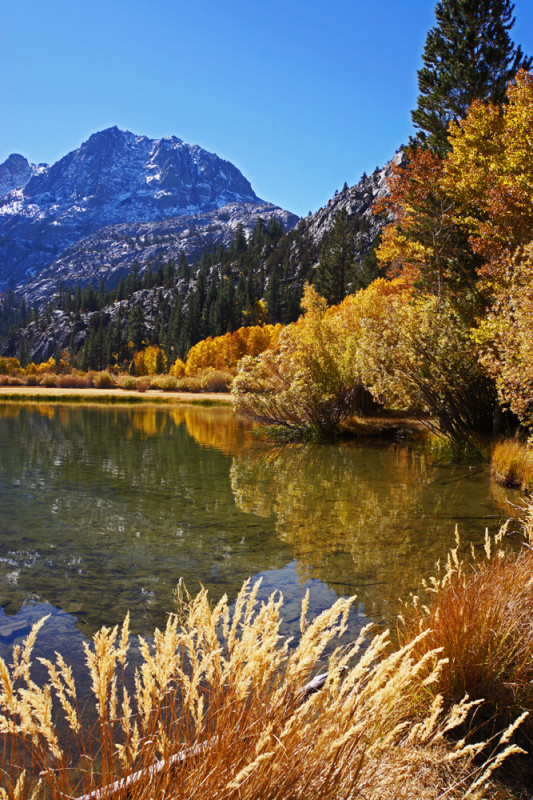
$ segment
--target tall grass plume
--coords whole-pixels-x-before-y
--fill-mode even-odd
[[[178,612],[169,616],[164,630],[156,630],[152,641],[140,639],[141,663],[135,670],[132,685],[127,681],[130,640],[127,618],[120,629],[101,628],[85,651],[97,723],[86,727],[70,667],[59,654],[54,661],[39,659],[49,674],[45,686],[37,686],[31,675],[32,650],[43,620],[34,627],[24,646],[15,648],[11,667],[0,661],[0,728],[3,738],[1,800],[31,798],[195,798],[199,800],[240,800],[318,798],[384,800],[482,797],[495,767],[517,747],[507,742],[514,726],[491,744],[448,744],[446,734],[464,722],[476,704],[462,698],[445,713],[440,693],[429,699],[428,687],[438,685],[445,665],[440,649],[427,644],[430,635],[423,631],[395,652],[385,631],[370,640],[368,627],[351,645],[341,646],[353,599],[340,599],[313,620],[307,621],[307,598],[303,601],[298,644],[280,636],[282,597],[275,593],[264,602],[258,602],[259,583],[245,583],[231,609],[225,596],[213,606],[204,589],[193,599],[180,591]],[[303,689],[319,667],[328,671],[319,692]],[[485,761],[474,760],[483,748]]]

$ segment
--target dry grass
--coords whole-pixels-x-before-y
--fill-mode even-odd
[[[155,632],[153,643],[141,642],[143,662],[134,675],[134,689],[127,692],[129,634],[127,619],[120,630],[101,629],[85,651],[98,722],[90,731],[83,728],[71,671],[59,655],[54,663],[42,660],[50,675],[46,686],[36,686],[30,672],[32,648],[42,622],[34,628],[23,648],[16,648],[11,668],[0,662],[0,727],[4,738],[2,799],[78,797],[118,782],[113,789],[93,794],[92,798],[182,798],[202,800],[248,800],[347,799],[385,800],[483,797],[492,772],[515,747],[508,744],[512,728],[497,741],[483,764],[474,760],[483,745],[448,744],[446,735],[469,717],[473,704],[462,699],[445,714],[440,694],[429,700],[428,688],[437,683],[444,666],[439,653],[420,644],[428,638],[423,633],[394,653],[390,650],[387,633],[378,634],[366,647],[364,634],[349,647],[339,647],[337,638],[345,633],[351,600],[341,599],[310,623],[306,621],[306,600],[302,605],[300,642],[296,647],[280,637],[281,599],[274,594],[260,606],[256,600],[258,585],[244,584],[231,614],[226,597],[213,608],[204,590],[193,599],[179,595],[178,613],[170,616],[165,630]],[[304,696],[300,690],[327,655],[328,676],[322,691]],[[52,709],[56,709],[68,731],[68,745],[62,745]]]
[[[500,545],[505,533],[504,527],[494,541],[486,537],[484,558],[468,562],[459,556],[459,545],[451,552],[443,575],[425,585],[428,595],[427,606],[415,598],[412,606],[405,609],[399,641],[409,641],[421,630],[431,629],[429,634],[416,645],[414,652],[419,657],[438,647],[446,661],[442,668],[436,688],[448,705],[467,695],[480,703],[470,727],[487,734],[504,727],[524,711],[530,714],[519,729],[520,742],[529,752],[533,752],[533,549],[526,543],[518,555],[503,551]],[[526,528],[532,530],[532,513],[530,509]],[[523,761],[522,768],[529,771],[532,765]]]
[[[496,443],[492,451],[491,472],[493,479],[499,484],[518,488],[530,494],[533,490],[533,448],[517,438],[510,438]]]
[[[115,381],[113,376],[107,370],[103,370],[96,373],[92,380],[92,385],[96,388],[110,388],[115,386]]]

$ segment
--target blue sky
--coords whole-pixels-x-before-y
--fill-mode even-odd
[[[155,138],[172,134],[201,146],[235,163],[251,182],[257,195],[301,215],[320,208],[345,181],[350,185],[389,159],[412,132],[410,114],[417,97],[417,74],[427,31],[434,22],[434,0],[270,0],[264,4],[253,0],[45,0],[2,0],[0,35],[0,163],[12,152],[20,152],[33,162],[54,162],[84,141],[91,133],[113,125]],[[529,54],[533,54],[533,3],[529,0],[516,0],[513,39]]]

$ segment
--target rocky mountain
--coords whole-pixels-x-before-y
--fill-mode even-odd
[[[315,246],[318,250],[332,229],[338,212],[342,209],[346,209],[349,220],[357,216],[365,221],[364,232],[359,245],[359,261],[369,249],[383,226],[384,220],[376,217],[371,210],[375,200],[387,194],[387,182],[392,170],[395,166],[404,162],[404,150],[399,150],[391,160],[381,169],[377,168],[369,177],[365,173],[358,183],[350,188],[346,187],[329,200],[325,206],[304,220],[308,235]]]
[[[76,273],[82,260],[79,253],[84,253],[84,264],[90,272],[92,253],[98,253],[94,265],[97,271],[109,242],[121,237],[123,251],[127,239],[151,235],[147,223],[164,223],[162,231],[153,235],[172,236],[170,220],[187,216],[187,224],[178,226],[182,234],[193,226],[202,229],[218,225],[220,236],[225,223],[234,222],[237,214],[235,204],[243,207],[245,216],[252,217],[263,202],[254,192],[249,182],[234,165],[195,145],[190,145],[175,137],[154,140],[113,127],[93,135],[77,149],[50,167],[33,168],[22,156],[13,155],[0,167],[3,195],[0,199],[0,290],[9,286],[26,295],[29,300],[42,299],[53,284],[39,284],[39,291],[26,286],[46,269],[49,279],[54,273],[54,264],[61,258],[62,277],[72,283],[83,282],[83,276]],[[128,261],[114,247],[110,255],[114,263],[126,268]],[[290,226],[297,218],[278,209],[285,223]],[[232,205],[226,214],[208,218],[228,203]],[[276,208],[268,205],[261,213],[270,214]],[[88,238],[87,243],[77,251],[75,247]],[[101,241],[93,236],[103,230]]]
[[[218,245],[228,246],[240,225],[247,236],[260,218],[268,220],[272,215],[279,219],[285,229],[291,229],[298,221],[298,217],[271,204],[265,203],[243,203],[231,202],[217,210],[200,214],[186,214],[158,222],[137,222],[109,225],[84,238],[65,249],[60,257],[19,288],[19,292],[30,305],[41,305],[54,296],[59,285],[64,289],[91,284],[96,287],[104,279],[108,287],[113,286],[130,271],[135,262],[140,265],[142,274],[145,263],[172,258],[177,261],[180,251],[184,253],[190,263],[197,261],[205,250]]]
[[[0,355],[17,355],[24,351],[28,359],[35,361],[45,360],[59,350],[69,346],[79,353],[96,325],[109,329],[120,319],[126,321],[135,305],[142,308],[147,341],[156,337],[167,346],[171,337],[170,310],[178,295],[183,305],[183,326],[190,326],[189,298],[202,295],[204,304],[209,298],[208,287],[215,283],[217,293],[227,291],[228,282],[234,287],[235,297],[227,302],[234,307],[239,304],[239,284],[243,289],[242,302],[251,293],[256,299],[265,297],[272,321],[290,322],[299,315],[299,301],[304,281],[312,281],[322,246],[326,243],[341,209],[345,209],[352,225],[356,246],[356,258],[362,285],[376,275],[364,274],[366,257],[371,253],[385,220],[373,216],[372,206],[376,198],[387,193],[387,180],[394,165],[402,163],[402,150],[381,169],[377,169],[350,188],[346,186],[322,208],[298,222],[294,216],[266,204],[233,203],[203,215],[187,215],[159,222],[144,222],[109,225],[66,249],[60,258],[24,287],[28,297],[41,300],[54,295],[59,279],[67,290],[74,275],[81,286],[90,283],[96,288],[103,277],[122,278],[136,260],[141,277],[147,262],[160,264],[184,251],[191,266],[214,240],[228,248],[223,256],[215,254],[202,259],[202,269],[192,266],[189,278],[178,274],[151,288],[138,289],[124,299],[119,292],[110,303],[93,310],[65,311],[63,307],[48,310],[45,315],[12,333],[0,345]],[[285,230],[270,238],[253,230],[260,217],[267,223],[272,214],[281,221]],[[245,234],[243,247],[233,256],[231,241],[241,225]],[[212,315],[206,307],[198,305],[197,311],[208,321]],[[197,332],[196,338],[220,333],[216,328]],[[233,326],[250,323],[236,318]],[[206,287],[200,293],[200,272]]]
[[[18,189],[23,189],[34,175],[38,175],[47,170],[48,164],[41,164],[37,165],[29,163],[25,157],[19,154],[11,154],[0,166],[0,197]]]

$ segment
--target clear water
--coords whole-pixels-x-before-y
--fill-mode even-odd
[[[134,632],[149,635],[173,607],[173,591],[181,575],[192,593],[202,583],[216,600],[225,592],[232,601],[245,578],[262,576],[264,594],[279,588],[285,596],[285,631],[296,627],[302,594],[310,588],[310,613],[317,613],[341,595],[358,595],[359,618],[392,619],[400,597],[406,598],[453,545],[456,524],[464,543],[483,541],[485,528],[495,531],[507,515],[506,496],[493,494],[487,471],[483,467],[441,466],[404,444],[373,445],[353,442],[316,445],[293,444],[278,446],[256,440],[246,422],[235,416],[230,408],[174,407],[95,407],[0,404],[0,655],[5,656],[27,631],[24,627],[47,612],[51,615],[38,639],[41,655],[60,649],[76,658],[84,639],[101,626],[120,623],[129,609]]]

